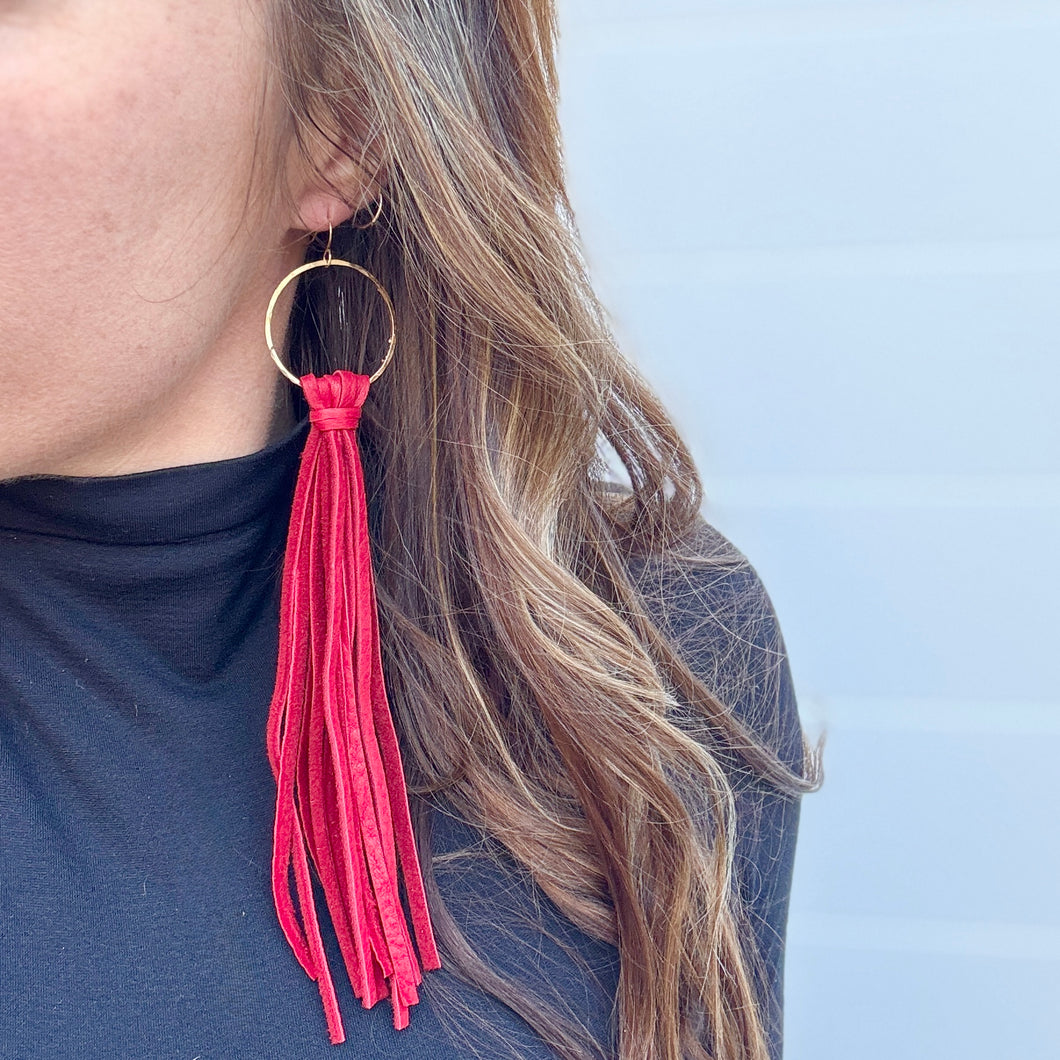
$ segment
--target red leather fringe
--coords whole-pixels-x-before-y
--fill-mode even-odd
[[[277,784],[272,883],[279,922],[301,966],[319,985],[332,1044],[344,1042],[345,1034],[315,910],[308,857],[316,868],[353,990],[367,1009],[389,993],[395,1029],[405,1028],[422,978],[398,892],[398,858],[424,971],[440,967],[415,846],[398,743],[383,683],[375,590],[370,555],[363,471],[355,432],[370,381],[368,376],[339,371],[318,378],[310,373],[300,378],[312,420],[296,483],[282,582],[277,677],[266,728],[268,755]],[[288,878],[292,864],[304,930],[297,921]]]

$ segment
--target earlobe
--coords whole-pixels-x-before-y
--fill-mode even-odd
[[[326,230],[330,223],[334,228],[347,221],[355,214],[370,207],[378,199],[380,192],[380,181],[367,173],[361,164],[356,161],[352,151],[347,151],[338,145],[328,144],[329,156],[322,167],[306,172],[307,162],[303,157],[298,168],[302,178],[294,196],[295,214],[292,225],[306,231],[317,232]]]
[[[336,193],[323,190],[308,193],[298,205],[297,226],[306,231],[313,232],[327,231],[329,225],[336,227],[348,220],[356,211],[357,207],[349,205]]]

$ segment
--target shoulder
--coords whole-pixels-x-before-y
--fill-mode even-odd
[[[788,768],[803,772],[803,738],[790,663],[777,611],[762,579],[748,557],[718,529],[700,517],[676,549],[661,556],[635,557],[627,561],[630,577],[646,612],[688,667],[745,727],[777,754]]]

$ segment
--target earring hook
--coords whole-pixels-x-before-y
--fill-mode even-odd
[[[332,241],[333,229],[332,224],[329,219],[329,228],[327,244],[322,257],[323,264],[329,267],[333,259],[332,250]]]
[[[351,227],[362,230],[372,227],[379,219],[381,215],[383,207],[383,197],[381,193],[373,214],[369,221],[365,224],[354,224],[351,220]]]

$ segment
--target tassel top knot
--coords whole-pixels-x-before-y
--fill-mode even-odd
[[[321,430],[352,429],[357,427],[360,417],[360,409],[348,408],[323,408],[319,409],[311,409],[309,418],[312,425]]]
[[[310,422],[319,430],[355,429],[358,425],[362,407],[370,385],[369,376],[341,370],[321,377],[309,373],[301,377],[303,392],[310,409]]]

